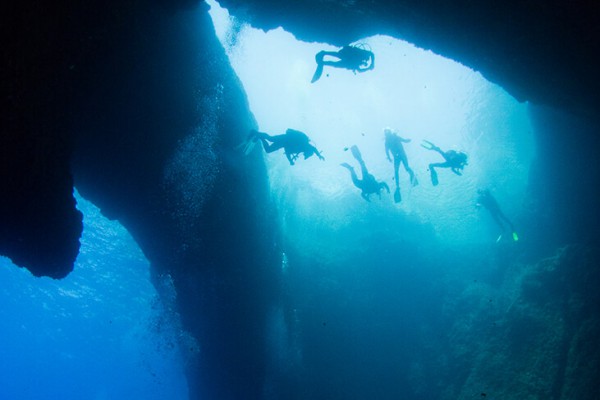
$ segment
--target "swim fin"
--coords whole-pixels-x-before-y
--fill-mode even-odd
[[[415,175],[411,175],[410,179],[412,187],[414,187],[418,186],[419,183],[418,180]]]
[[[423,140],[421,144],[422,147],[428,150],[432,150],[435,146],[432,142],[425,140]]]
[[[257,142],[256,138],[251,138],[253,139],[248,140],[244,148],[244,154],[247,155],[252,151],[255,146],[255,145]]]
[[[512,232],[512,237],[514,242],[515,240],[515,242],[519,240],[518,236],[516,232]]]
[[[311,83],[313,83],[320,79],[321,76],[323,72],[323,64],[319,64],[318,63],[317,68],[312,78]]]
[[[235,148],[240,150],[246,155],[250,154],[250,153],[253,149],[258,141],[258,137],[252,133],[248,135],[247,139],[235,147]]]
[[[397,187],[394,193],[394,202],[396,203],[400,203],[401,201],[401,196],[400,189],[401,188]]]
[[[357,159],[359,162],[362,161],[362,156],[360,152],[360,151],[356,145],[352,145],[354,146],[351,146],[351,151],[355,159]]]
[[[439,182],[438,180],[438,176],[434,169],[431,169],[430,171],[431,175],[431,179],[433,186],[437,186]]]

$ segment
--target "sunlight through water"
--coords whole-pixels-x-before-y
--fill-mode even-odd
[[[443,241],[463,243],[487,240],[489,227],[480,221],[485,217],[475,206],[478,188],[490,188],[508,215],[516,215],[523,206],[529,169],[534,153],[532,132],[525,104],[518,102],[499,87],[486,81],[480,74],[460,64],[405,42],[386,36],[375,36],[356,41],[370,47],[376,56],[375,68],[362,74],[326,66],[320,81],[310,82],[316,66],[315,54],[321,50],[340,49],[326,44],[301,42],[280,28],[267,32],[255,29],[231,17],[214,2],[209,2],[216,31],[244,87],[259,130],[271,134],[283,134],[288,127],[305,132],[325,157],[324,163],[315,157],[299,161],[291,168],[281,151],[266,155],[273,194],[286,213],[294,212],[306,220],[317,220],[335,226],[360,213],[376,209],[380,212],[403,213],[433,227]],[[366,204],[350,180],[348,172],[338,164],[345,162],[356,164],[347,148],[357,144],[371,173],[379,180],[385,181],[393,191],[393,167],[385,158],[383,129],[387,126],[412,141],[403,145],[420,184],[412,188],[407,173],[400,167],[399,183],[402,190],[402,203],[395,204],[390,194]],[[469,164],[459,177],[447,169],[438,170],[440,185],[433,187],[427,165],[443,161],[441,156],[420,146],[423,140],[431,141],[444,150],[464,151],[469,157]]]

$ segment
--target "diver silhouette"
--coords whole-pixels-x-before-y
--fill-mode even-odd
[[[302,152],[305,160],[313,155],[317,155],[320,160],[325,160],[317,148],[310,144],[310,140],[306,134],[300,131],[292,129],[287,129],[285,134],[277,135],[273,136],[263,132],[251,130],[245,142],[239,145],[247,155],[251,151],[257,141],[260,140],[266,153],[271,153],[282,148],[290,164],[293,165]]]
[[[481,207],[482,206],[487,209],[492,217],[500,228],[502,232],[496,241],[499,242],[502,238],[507,229],[511,232],[513,241],[518,241],[518,237],[513,224],[502,211],[497,201],[488,189],[478,189],[477,207]]]
[[[361,190],[361,195],[366,201],[370,201],[369,195],[373,194],[377,194],[380,199],[381,197],[381,190],[384,189],[390,194],[390,190],[388,186],[385,182],[378,182],[369,172],[362,158],[362,156],[357,146],[353,144],[351,151],[354,157],[359,163],[361,167],[362,179],[358,179],[358,177],[352,166],[346,163],[339,164],[343,167],[346,168],[350,171],[352,181],[355,186]]]
[[[407,157],[402,143],[407,143],[412,140],[400,137],[396,132],[389,128],[384,128],[385,140],[385,149],[387,160],[391,162],[390,153],[393,157],[394,169],[394,175],[396,184],[396,188],[394,194],[394,201],[398,204],[401,200],[401,196],[399,182],[399,167],[401,163],[409,175],[411,184],[413,187],[418,185],[418,181],[413,170],[409,167]]]
[[[375,57],[373,52],[365,47],[368,47],[362,43],[357,45],[348,45],[343,47],[338,51],[321,51],[316,54],[315,59],[317,64],[317,68],[312,78],[311,83],[316,82],[322,75],[324,66],[328,66],[352,70],[354,73],[359,72],[364,72],[374,68],[375,61]],[[328,56],[328,60],[324,59]]]
[[[436,151],[444,157],[445,162],[441,163],[433,163],[429,164],[429,168],[431,176],[431,181],[434,186],[438,185],[438,175],[434,168],[449,168],[456,174],[460,176],[462,175],[462,170],[467,164],[467,155],[462,152],[458,152],[454,150],[450,150],[445,152],[431,142],[426,140],[420,145],[428,150]]]

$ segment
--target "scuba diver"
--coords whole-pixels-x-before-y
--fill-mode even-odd
[[[446,162],[441,163],[433,163],[429,164],[429,168],[431,176],[431,181],[434,186],[438,185],[438,175],[434,168],[451,168],[452,172],[460,176],[462,175],[462,170],[467,164],[467,155],[462,152],[458,152],[454,150],[450,150],[445,152],[431,142],[424,139],[422,146],[428,150],[432,150],[437,152],[443,156]]]
[[[370,202],[369,196],[372,194],[377,194],[380,199],[381,197],[381,190],[384,189],[390,194],[390,190],[388,186],[385,182],[377,182],[373,175],[369,173],[363,160],[360,152],[357,146],[353,144],[351,151],[354,157],[359,163],[361,167],[362,180],[359,180],[356,173],[351,165],[344,163],[340,164],[342,167],[347,168],[350,172],[353,184],[361,190],[361,195],[365,200]]]
[[[396,184],[396,188],[394,194],[394,200],[397,204],[401,201],[401,197],[399,183],[399,167],[401,162],[408,173],[410,177],[410,182],[413,187],[418,185],[418,181],[412,169],[409,167],[406,154],[402,143],[407,143],[411,141],[410,139],[405,139],[399,136],[396,132],[389,128],[384,128],[385,140],[385,149],[387,160],[391,162],[390,153],[392,153],[394,165],[394,175]]]
[[[354,73],[359,72],[364,72],[373,69],[374,67],[375,58],[374,53],[366,48],[367,46],[363,44],[357,45],[348,45],[343,47],[338,51],[321,51],[315,55],[315,59],[317,64],[317,68],[310,83],[315,82],[321,77],[324,65],[352,70]],[[325,57],[334,58],[334,59],[325,60]]]
[[[503,233],[506,231],[507,227],[512,234],[513,241],[518,241],[518,236],[511,221],[509,220],[501,210],[498,203],[491,193],[488,189],[478,189],[477,207],[481,207],[482,206],[487,209],[493,218],[500,227]],[[502,237],[501,233],[495,242],[499,242]]]
[[[239,145],[238,148],[243,148],[244,153],[247,154],[253,149],[255,143],[260,140],[266,153],[270,153],[283,148],[290,165],[294,165],[294,163],[302,152],[304,155],[304,160],[316,154],[320,160],[324,160],[317,148],[310,144],[310,140],[306,134],[300,131],[288,128],[284,134],[272,136],[266,133],[260,132],[255,130],[251,130],[246,141]]]

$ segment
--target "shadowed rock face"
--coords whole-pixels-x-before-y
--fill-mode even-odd
[[[456,1],[384,0],[329,1],[311,0],[298,2],[223,0],[221,4],[235,16],[259,28],[272,29],[281,26],[301,40],[326,42],[340,46],[376,34],[385,34],[410,42],[479,71],[490,81],[499,84],[518,100],[551,106],[594,117],[600,110],[600,84],[596,74],[600,65],[595,55],[600,49],[600,4],[593,2],[577,1],[573,3],[561,1],[551,2],[540,0],[527,1],[511,0],[496,3],[461,0]]]
[[[68,2],[54,4],[51,9],[21,3],[1,16],[13,15],[14,20],[1,25],[4,38],[15,38],[3,49],[2,84],[1,166],[0,177],[4,186],[0,202],[0,251],[37,275],[64,277],[71,269],[77,254],[82,226],[72,193],[74,183],[82,195],[98,205],[107,217],[119,220],[132,234],[152,264],[154,277],[169,274],[174,282],[184,325],[201,344],[199,362],[188,366],[192,397],[222,399],[259,398],[266,369],[265,317],[275,297],[278,261],[276,230],[267,185],[265,168],[259,151],[245,158],[233,149],[255,125],[245,95],[216,36],[204,4],[193,2],[146,3],[143,7],[137,2],[91,2],[79,7]]]
[[[81,83],[86,89],[76,106],[73,170],[77,187],[85,197],[92,199],[107,216],[118,219],[132,234],[152,264],[155,276],[169,273],[173,280],[183,324],[200,343],[197,364],[190,364],[188,373],[192,398],[228,399],[259,398],[266,373],[266,316],[275,298],[278,261],[276,229],[270,204],[265,169],[259,151],[246,158],[234,149],[254,125],[243,90],[215,36],[209,16],[204,8],[166,10],[160,6],[136,10],[134,20],[122,42],[109,51],[93,71],[93,81]]]
[[[2,55],[0,69],[1,90],[0,95],[0,180],[2,187],[0,198],[0,254],[10,257],[16,264],[28,268],[35,276],[65,277],[71,270],[79,249],[79,239],[82,229],[82,216],[75,208],[70,170],[71,143],[69,129],[69,98],[72,92],[68,68],[72,42],[66,40],[63,10],[44,9],[22,4],[18,5],[2,5],[0,29]]]

